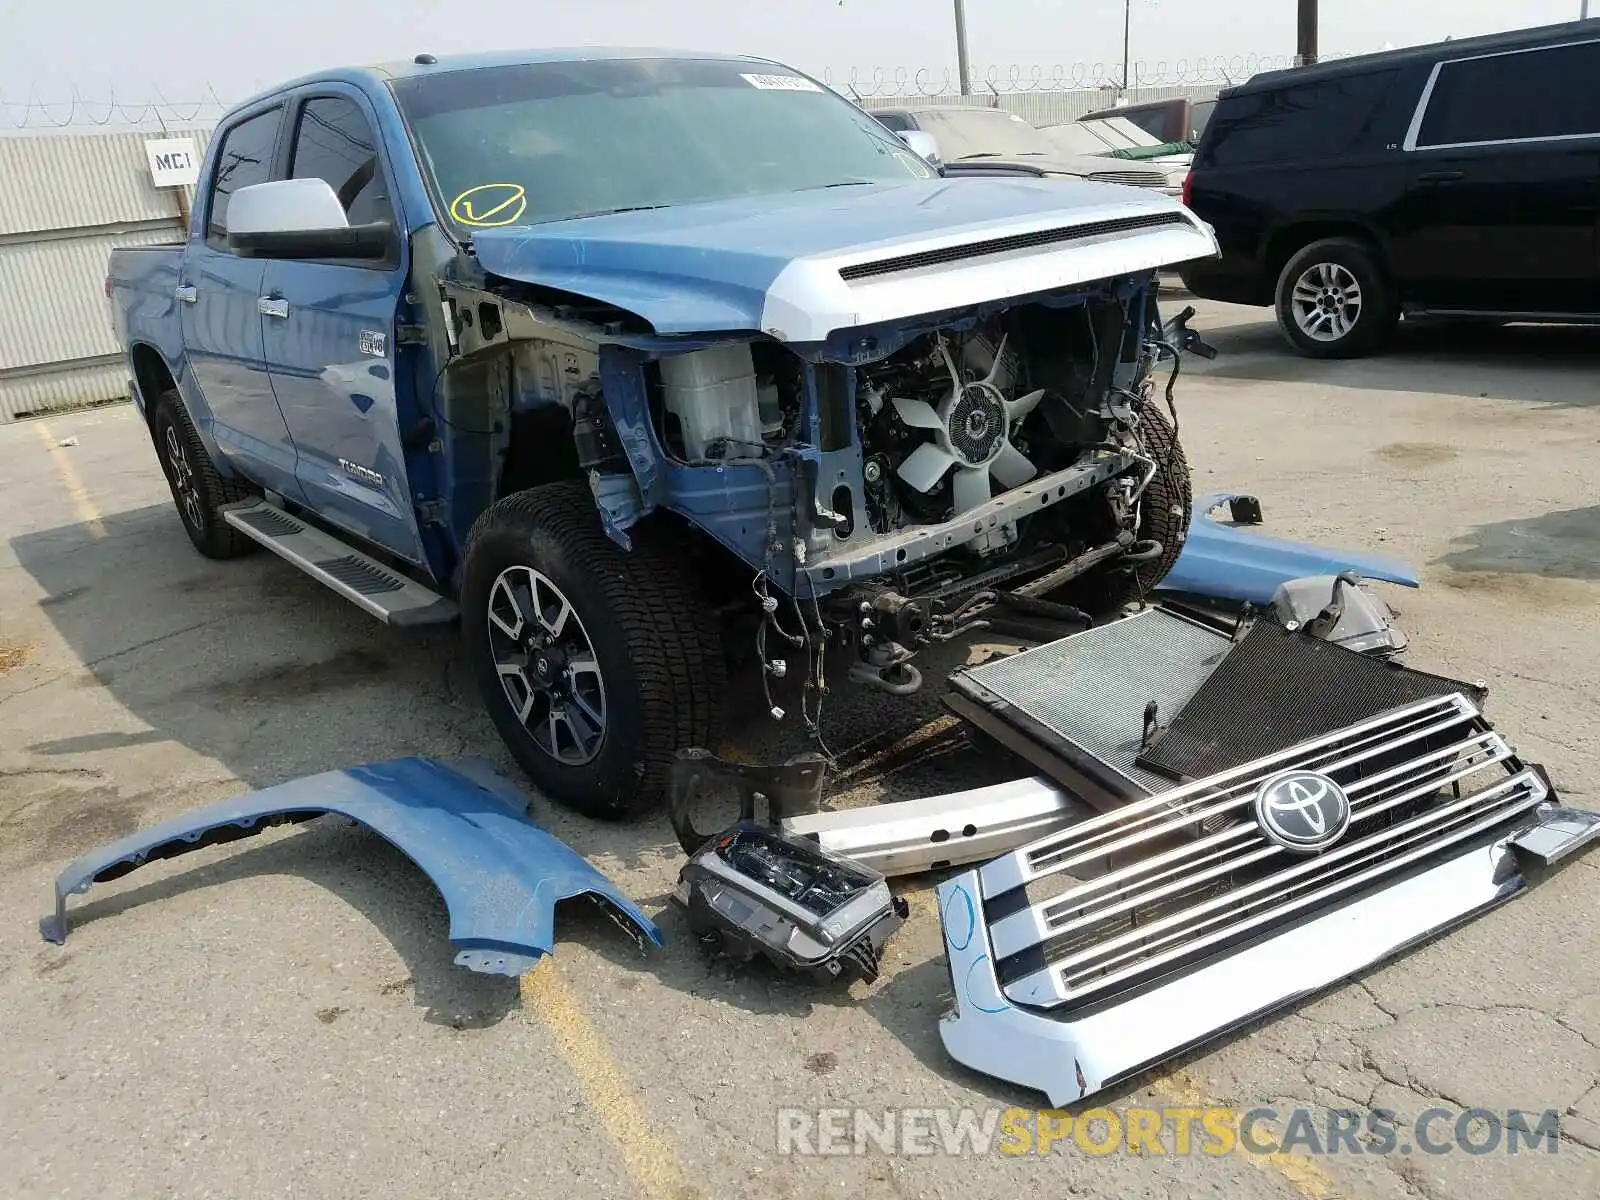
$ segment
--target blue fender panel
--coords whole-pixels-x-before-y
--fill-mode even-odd
[[[67,936],[66,899],[85,892],[95,883],[116,879],[148,863],[261,832],[268,827],[334,814],[362,824],[406,854],[434,883],[446,903],[457,964],[478,972],[519,976],[552,951],[555,904],[584,894],[604,903],[654,945],[662,944],[657,926],[589,862],[524,816],[526,798],[487,762],[468,761],[453,768],[431,759],[408,757],[314,775],[208,806],[114,842],[75,861],[56,878],[54,915],[41,921],[42,936],[59,945]]]
[[[1168,575],[1158,584],[1158,590],[1189,593],[1225,600],[1267,605],[1279,585],[1290,580],[1351,570],[1365,578],[1415,588],[1420,586],[1415,570],[1404,562],[1385,556],[1324,548],[1307,543],[1275,538],[1214,521],[1211,512],[1235,497],[1235,493],[1217,493],[1195,501],[1185,547]]]

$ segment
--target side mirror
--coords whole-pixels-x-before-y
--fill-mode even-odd
[[[897,131],[898,135],[912,151],[932,165],[939,166],[941,162],[937,141],[931,133],[920,130]]]
[[[386,221],[352,227],[333,188],[323,179],[307,178],[267,182],[242,188],[230,195],[227,216],[229,247],[252,257],[281,259],[326,258],[373,260],[386,258],[393,244],[394,230]]]

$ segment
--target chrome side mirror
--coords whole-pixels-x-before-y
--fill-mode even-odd
[[[241,188],[230,196],[227,212],[227,238],[231,250],[255,257],[284,259],[311,258],[379,259],[387,257],[395,239],[392,227],[384,221],[352,227],[338,196],[326,181],[317,177],[266,182]]]

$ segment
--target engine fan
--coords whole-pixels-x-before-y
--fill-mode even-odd
[[[933,492],[952,469],[952,501],[957,515],[990,500],[995,482],[1004,490],[1022,485],[1038,473],[1033,463],[1010,443],[1010,435],[1045,395],[1043,388],[1012,399],[1007,397],[1009,378],[1005,365],[1006,337],[1002,341],[982,379],[965,380],[943,338],[938,347],[950,377],[950,395],[936,407],[925,400],[895,396],[891,399],[898,416],[907,427],[929,431],[933,439],[922,444],[902,461],[897,472],[902,482],[919,493]],[[964,359],[989,348],[976,338],[963,346]]]

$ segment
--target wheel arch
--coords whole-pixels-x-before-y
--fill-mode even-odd
[[[129,349],[129,361],[136,389],[138,405],[147,425],[151,423],[156,400],[164,393],[170,390],[178,390],[175,374],[159,350],[147,342],[134,342]]]
[[[1264,242],[1262,261],[1270,285],[1275,288],[1284,267],[1295,254],[1313,243],[1331,238],[1348,238],[1363,242],[1375,251],[1377,264],[1386,275],[1392,276],[1386,239],[1378,228],[1356,217],[1332,215],[1324,217],[1300,219],[1275,229]]]

